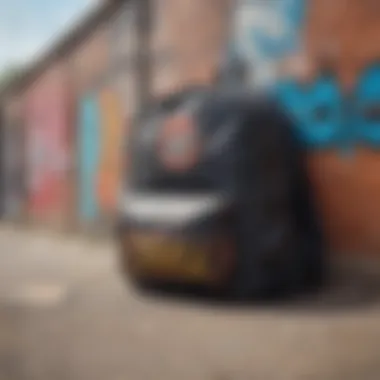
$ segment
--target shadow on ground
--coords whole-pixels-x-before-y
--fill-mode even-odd
[[[168,303],[176,303],[188,305],[189,303],[200,306],[227,309],[257,309],[259,308],[275,310],[281,312],[322,312],[326,313],[337,312],[346,312],[363,311],[380,305],[380,278],[365,276],[359,276],[357,277],[336,277],[334,281],[330,280],[322,287],[316,291],[301,291],[296,294],[279,297],[245,299],[239,301],[224,297],[216,296],[207,292],[204,288],[176,285],[169,285],[153,287],[140,291],[140,295],[150,299]]]

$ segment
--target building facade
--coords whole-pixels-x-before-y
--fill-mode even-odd
[[[126,142],[133,128],[132,119],[144,99],[160,97],[188,86],[213,83],[226,56],[237,55],[246,63],[252,86],[277,86],[291,110],[301,105],[310,111],[300,123],[300,130],[309,154],[308,168],[326,232],[334,250],[380,254],[380,158],[380,124],[376,117],[366,118],[357,110],[370,104],[380,105],[380,76],[377,14],[380,10],[374,1],[338,0],[147,0],[110,0],[102,3],[79,25],[71,31],[31,68],[22,79],[0,97],[2,109],[1,139],[2,197],[3,213],[6,217],[23,215],[32,221],[69,225],[107,225],[114,217],[119,191],[128,180],[128,156],[125,151]],[[321,92],[334,115],[323,123],[311,118]],[[148,25],[142,25],[142,20],[149,21]],[[301,91],[306,82],[307,92]],[[354,114],[344,113],[350,108]]]

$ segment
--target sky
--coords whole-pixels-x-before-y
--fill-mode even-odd
[[[44,50],[72,24],[92,8],[100,0],[0,0],[0,70],[14,64],[24,64],[31,60]]]

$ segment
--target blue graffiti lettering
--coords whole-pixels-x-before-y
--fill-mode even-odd
[[[279,83],[277,87],[277,94],[280,101],[293,121],[299,137],[302,142],[309,148],[325,148],[338,143],[341,139],[343,132],[343,122],[344,112],[342,96],[337,82],[333,76],[322,76],[314,82],[306,85],[298,83],[294,80],[288,79]]]
[[[380,64],[375,64],[364,71],[358,83],[354,98],[356,119],[355,117],[356,133],[355,137],[362,142],[373,147],[380,147]]]

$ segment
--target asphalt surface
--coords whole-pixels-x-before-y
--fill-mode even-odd
[[[210,299],[191,294],[138,295],[124,283],[116,269],[113,244],[103,241],[89,241],[38,232],[18,231],[4,225],[0,230],[0,380],[212,380],[380,380],[380,285],[375,281],[356,281],[343,279],[331,288],[313,297],[275,305],[248,305],[240,306],[217,303]]]

